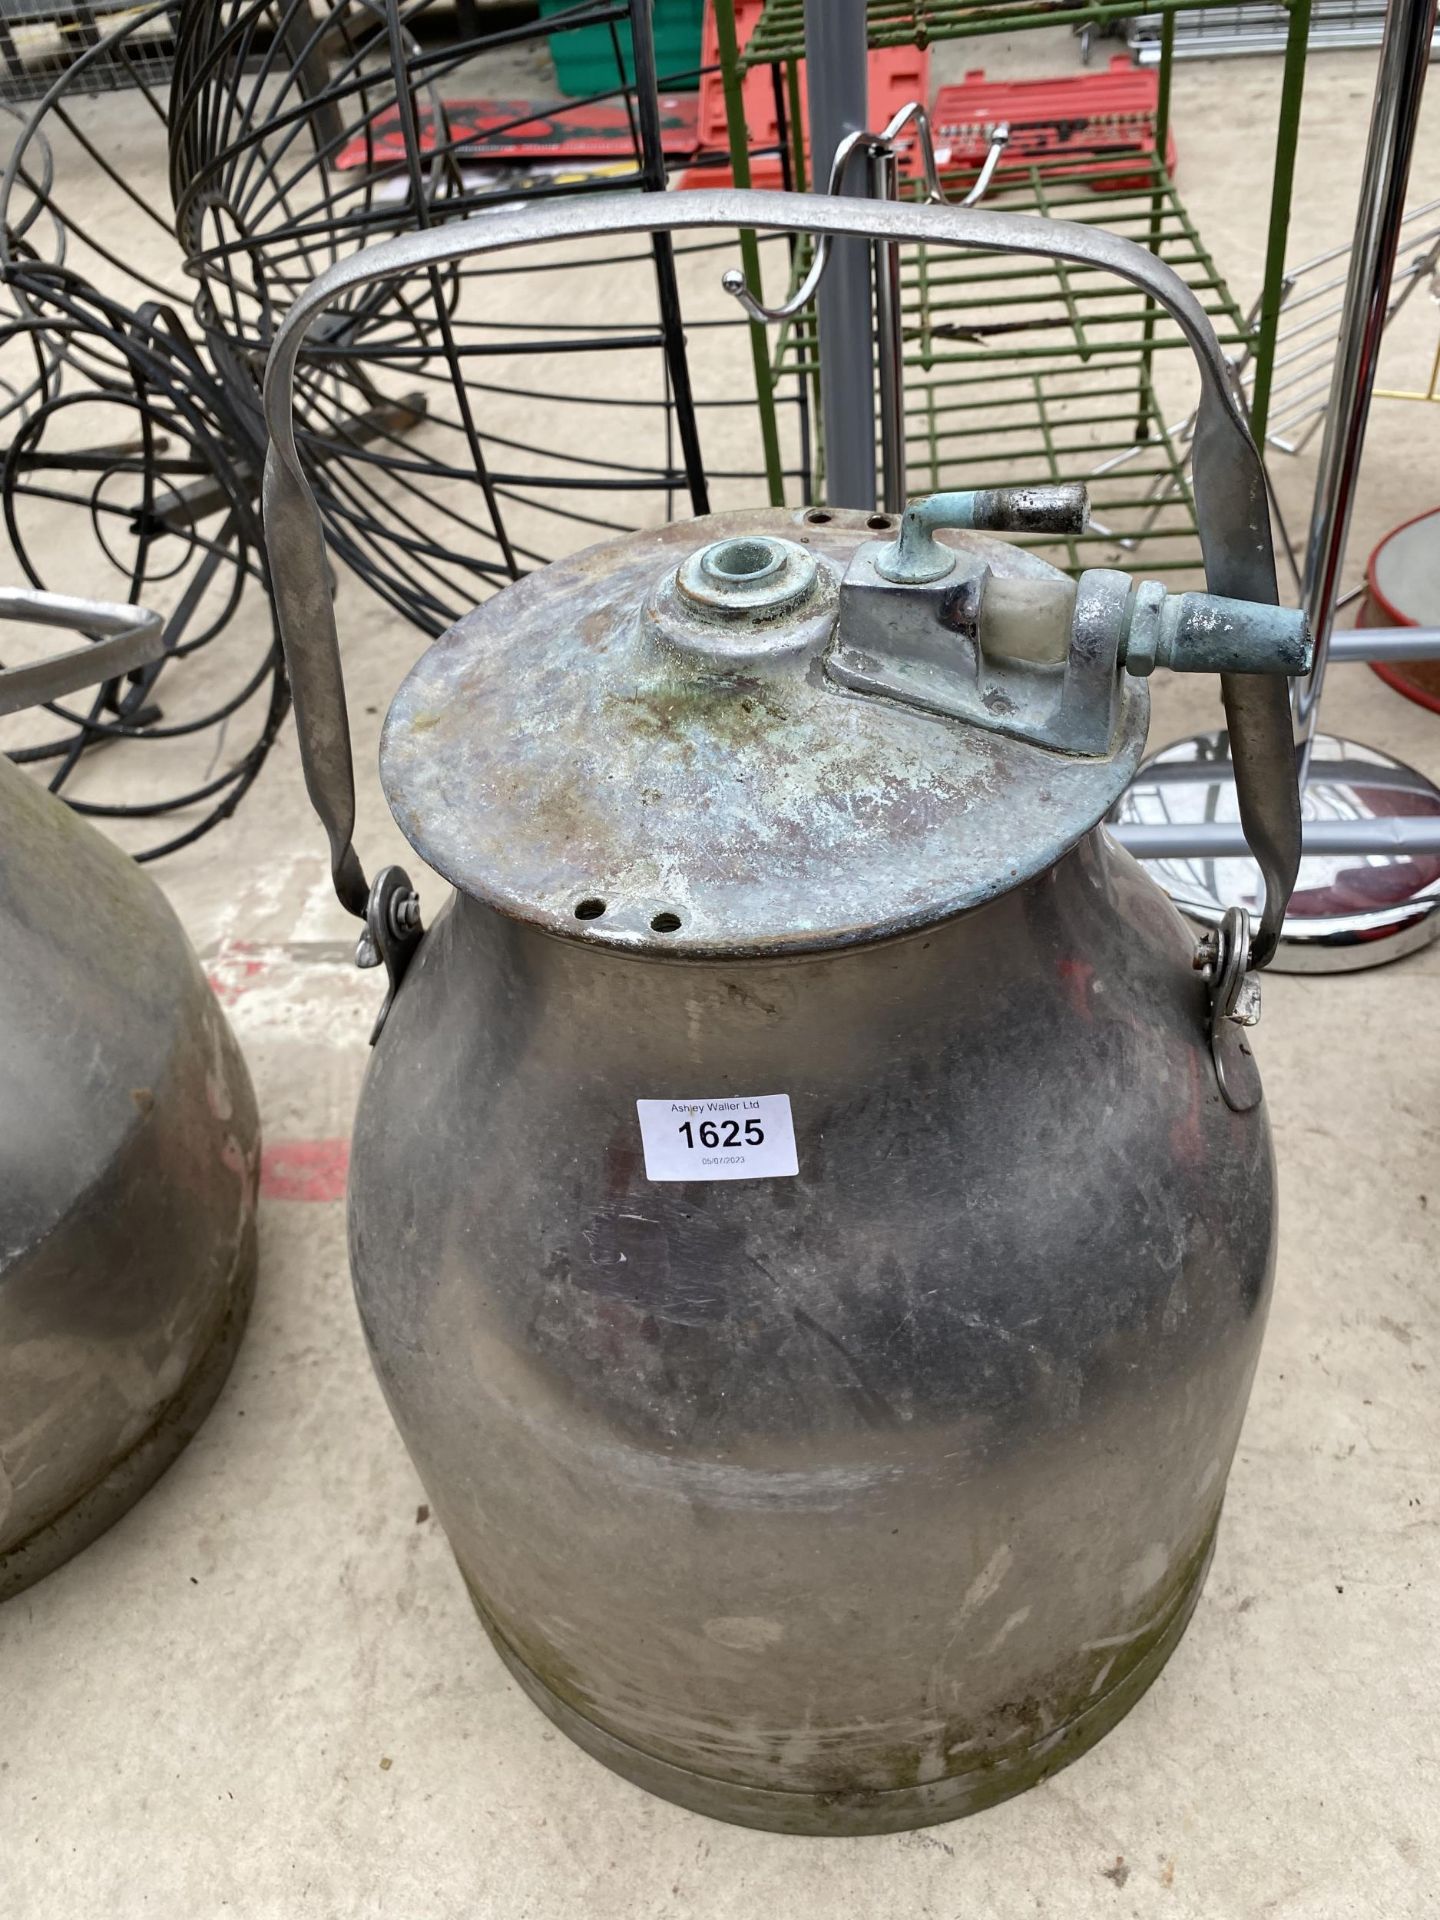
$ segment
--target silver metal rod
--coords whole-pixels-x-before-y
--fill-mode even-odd
[[[1440,815],[1309,821],[1303,823],[1303,856],[1440,854]],[[1219,859],[1252,857],[1240,823],[1108,824],[1106,831],[1133,856],[1143,859]]]
[[[871,510],[877,502],[870,248],[864,239],[835,237],[831,262],[817,293],[821,403],[824,439],[825,497],[830,505]],[[865,0],[814,0],[805,9],[805,51],[812,156],[832,155],[844,137],[868,126],[868,60]]]
[[[1292,361],[1303,354],[1316,352],[1322,347],[1329,347],[1330,339],[1328,333],[1315,340],[1303,340],[1302,336],[1338,317],[1343,311],[1343,300],[1336,300],[1287,330],[1288,337],[1297,343],[1290,353],[1280,357],[1275,361],[1276,366]],[[1287,317],[1298,311],[1307,302],[1298,300],[1286,309]],[[1317,292],[1334,290],[1328,288]]]
[[[1312,674],[1295,685],[1292,704],[1302,789],[1317,721],[1335,603],[1347,541],[1372,389],[1387,315],[1392,274],[1404,217],[1404,204],[1429,53],[1436,22],[1436,0],[1388,0],[1344,311],[1335,359],[1302,586],[1302,602],[1317,644]]]
[[[1287,407],[1292,408],[1320,396],[1322,409],[1325,403],[1323,398],[1328,388],[1331,377],[1331,369],[1322,366],[1317,362],[1312,362],[1277,384],[1272,390],[1288,392]],[[1319,346],[1327,347],[1330,342],[1324,341]],[[1299,392],[1291,392],[1298,387]]]
[[[1295,279],[1348,253],[1350,243],[1343,243],[1287,270],[1287,276]],[[1440,204],[1440,199],[1431,199],[1408,211],[1405,215],[1402,225],[1407,226],[1434,211]]]
[[[897,244],[877,239],[874,244],[875,322],[880,421],[882,504],[886,514],[902,513],[906,503],[906,462],[900,250]],[[899,157],[895,147],[883,143],[869,150],[871,197],[878,200],[899,200]]]
[[[160,614],[139,605],[82,599],[23,587],[0,587],[0,620],[62,628],[88,635],[88,644],[36,661],[0,668],[0,716],[57,700],[74,692],[156,663],[164,654],[163,623]]]
[[[1426,661],[1440,658],[1440,628],[1413,628],[1347,629],[1331,636],[1329,660],[1337,664],[1401,661]]]

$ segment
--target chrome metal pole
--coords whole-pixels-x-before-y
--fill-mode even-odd
[[[1379,818],[1307,821],[1303,822],[1303,857],[1351,855],[1440,854],[1440,818],[1433,816],[1394,816]],[[1107,823],[1107,831],[1134,857],[1146,859],[1248,859],[1251,855],[1239,822],[1183,823],[1128,823]]]
[[[1302,601],[1317,643],[1313,672],[1295,687],[1293,707],[1301,783],[1305,784],[1327,661],[1332,620],[1347,541],[1372,389],[1380,351],[1438,0],[1388,0],[1346,296],[1332,378],[1302,586]]]
[[[830,505],[871,510],[877,502],[870,245],[862,238],[835,237],[830,265],[817,294],[821,403],[824,438],[825,498]],[[820,167],[848,134],[866,129],[868,118],[868,57],[865,0],[810,0],[805,9],[805,45],[811,152]]]
[[[1440,659],[1440,628],[1410,628],[1352,629],[1333,634],[1329,648],[1329,661],[1336,664],[1400,661],[1425,661]]]
[[[1325,424],[1301,597],[1318,644],[1312,673],[1291,695],[1292,731],[1301,783],[1302,856],[1273,965],[1279,971],[1357,971],[1413,953],[1440,935],[1440,786],[1379,749],[1320,732],[1317,725],[1327,659],[1427,658],[1437,636],[1420,632],[1331,634],[1382,333],[1393,306],[1390,295],[1425,72],[1436,19],[1436,0],[1389,0],[1328,401],[1321,383],[1305,384],[1270,421],[1270,429]],[[1117,808],[1113,831],[1143,859],[1175,903],[1192,919],[1213,927],[1234,904],[1254,908],[1260,896],[1258,869],[1244,851],[1227,737],[1210,731],[1172,743],[1146,762]]]
[[[873,242],[876,352],[878,369],[881,463],[881,501],[886,514],[902,513],[906,503],[906,457],[904,419],[903,345],[900,250],[896,243],[877,239]],[[899,200],[899,158],[894,146],[879,142],[869,149],[870,194],[875,200]]]

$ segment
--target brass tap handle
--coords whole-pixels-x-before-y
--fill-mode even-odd
[[[1089,516],[1088,492],[1081,483],[1008,487],[935,493],[910,503],[904,510],[898,537],[875,558],[875,569],[886,579],[899,584],[924,584],[946,577],[956,566],[956,553],[933,539],[938,528],[1014,533],[1073,535],[1083,532]]]

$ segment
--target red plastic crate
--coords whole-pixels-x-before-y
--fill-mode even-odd
[[[719,45],[713,10],[707,0],[702,31],[702,67],[717,70],[705,73],[699,91],[699,157],[720,156],[718,160],[691,168],[673,183],[683,187],[714,187],[734,184],[728,161],[729,141],[722,80],[719,71]],[[913,100],[928,100],[929,52],[904,47],[871,51],[868,57],[869,124],[881,128],[901,107]],[[756,155],[755,148],[774,148],[779,140],[771,66],[761,65],[744,76],[742,94],[751,155],[751,184],[758,188],[779,188],[784,184],[779,154]],[[764,9],[764,0],[735,0],[737,42],[743,50]],[[805,62],[799,62],[800,93],[807,124],[806,151],[809,155]],[[828,175],[829,155],[822,157],[822,168]],[[907,159],[906,145],[902,145],[902,169]]]
[[[984,161],[995,126],[1008,122],[1011,134],[996,177],[1037,165],[1043,174],[1082,175],[1092,188],[1109,191],[1141,190],[1153,182],[1149,166],[1128,168],[1111,164],[1129,158],[1154,159],[1159,70],[1134,67],[1126,55],[1112,57],[1107,71],[1052,79],[1014,82],[988,82],[982,69],[967,73],[962,83],[940,89],[931,116],[940,173],[973,178]],[[1173,130],[1167,141],[1166,166],[1173,175],[1177,160]]]
[[[448,139],[456,158],[478,164],[506,164],[526,160],[549,162],[631,160],[636,158],[634,130],[624,103],[542,104],[519,100],[445,100]],[[399,107],[393,104],[374,115],[367,130],[357,133],[338,153],[335,164],[341,170],[392,165],[404,160],[405,146]],[[661,141],[666,158],[675,161],[691,158],[697,149],[695,94],[660,95]],[[422,154],[434,151],[435,140],[430,107],[421,104],[417,122]]]

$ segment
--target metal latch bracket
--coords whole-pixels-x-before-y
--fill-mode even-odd
[[[371,888],[366,906],[365,927],[357,942],[354,964],[363,969],[384,964],[388,977],[388,988],[369,1039],[372,1046],[377,1042],[405,974],[424,934],[417,894],[406,871],[396,864],[380,870]]]

